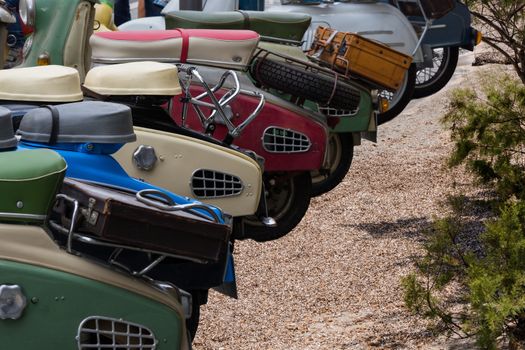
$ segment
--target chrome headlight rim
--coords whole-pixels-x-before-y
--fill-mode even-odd
[[[33,28],[36,22],[36,0],[20,0],[19,5],[19,14],[21,19],[25,25]]]

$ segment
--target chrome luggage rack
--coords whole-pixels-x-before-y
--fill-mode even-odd
[[[106,262],[110,265],[124,270],[134,276],[147,277],[146,274],[168,257],[185,260],[203,264],[207,264],[206,260],[168,253],[156,250],[146,249],[133,245],[111,242],[88,234],[76,232],[75,229],[81,214],[80,205],[78,200],[63,194],[57,194],[56,198],[55,205],[62,201],[70,203],[73,208],[69,226],[67,227],[61,223],[53,220],[49,220],[48,225],[55,231],[66,236],[65,250],[69,253],[75,255],[84,255],[81,251],[75,250],[73,246],[75,241],[100,247],[115,248]],[[182,211],[190,213],[209,220],[219,224],[220,220],[216,213],[208,207],[202,204],[191,204],[176,205],[171,198],[161,191],[150,189],[136,192],[136,199],[143,203],[161,210],[170,211]],[[145,253],[151,256],[151,262],[139,270],[134,270],[126,265],[118,261],[119,257],[124,250],[128,250]],[[198,210],[204,211],[211,216],[207,216]]]
[[[180,100],[183,102],[182,119],[182,126],[185,127],[188,111],[188,104],[191,104],[194,110],[197,114],[206,134],[213,134],[217,123],[225,125],[228,130],[228,135],[224,141],[230,145],[234,138],[239,137],[244,129],[259,115],[263,108],[265,103],[265,99],[261,92],[242,90],[236,73],[231,70],[224,72],[219,81],[215,86],[210,87],[203,78],[195,67],[189,67],[179,64],[177,65],[179,72],[185,73],[184,79],[180,79],[180,83],[183,89],[184,97]],[[241,92],[259,99],[258,105],[243,122],[236,126],[231,122],[232,114],[229,105]],[[224,87],[224,85],[229,78],[233,83],[233,87],[226,92],[222,97],[218,98],[214,94]],[[206,91],[195,97],[192,96],[190,90],[193,80]],[[201,107],[212,109],[208,116],[202,111]],[[207,96],[211,102],[202,101]]]

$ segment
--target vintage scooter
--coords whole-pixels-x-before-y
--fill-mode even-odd
[[[85,133],[82,140],[77,137],[71,136],[62,142],[52,146],[46,142],[49,138],[27,130],[38,124],[27,120],[28,115],[22,118],[19,131],[22,135],[21,148],[54,148],[69,162],[68,176],[84,179],[100,183],[109,183],[116,186],[137,191],[148,189],[161,190],[143,181],[131,178],[110,155],[116,152],[124,143],[136,140],[132,129],[130,111],[126,106],[96,102],[89,102],[93,104],[102,103],[102,108],[95,105],[83,106],[86,104],[70,103],[59,108],[79,108],[87,113],[91,107],[91,112],[100,114],[109,113],[109,116],[102,116],[94,123],[95,117],[75,118],[74,114],[66,113],[64,117],[76,126],[73,132]],[[148,275],[158,279],[175,281],[181,287],[190,291],[194,297],[194,317],[189,321],[194,335],[198,321],[198,306],[207,301],[207,289],[224,284],[221,290],[232,296],[236,296],[233,261],[229,251],[225,251],[222,258],[216,263],[203,265],[195,262],[181,262],[168,259],[159,264]],[[82,97],[78,80],[78,73],[72,68],[50,66],[15,69],[2,71],[0,79],[8,89],[2,91],[1,98],[15,100],[25,97],[40,100],[46,99],[51,102],[62,99],[77,100]],[[33,83],[28,86],[11,80],[24,74],[28,74],[28,79],[16,80],[26,82],[30,79]],[[191,199],[173,195],[172,199],[176,203],[194,203]],[[14,108],[16,104],[11,103],[3,105],[15,110],[19,116],[23,113],[22,108]],[[38,105],[26,105],[26,110],[35,111]],[[46,72],[43,79],[36,74],[37,70]],[[223,218],[222,213],[214,208],[214,215]],[[68,77],[76,81],[76,85],[68,85]],[[47,82],[47,90],[40,92],[40,87]],[[111,112],[112,109],[121,111],[120,120],[118,114]],[[152,262],[146,259],[142,263],[147,265]],[[92,133],[87,133],[89,128],[94,129]],[[28,124],[23,127],[24,118]],[[104,128],[99,127],[105,124],[109,125]],[[110,137],[111,132],[118,134]],[[31,88],[37,92],[31,94]],[[57,77],[62,78],[62,85]],[[50,81],[55,83],[49,85]]]
[[[421,44],[432,49],[432,59],[433,65],[429,67],[419,67],[417,74],[413,98],[420,98],[428,96],[440,90],[450,79],[456,67],[460,48],[472,51],[481,40],[481,33],[471,27],[471,15],[467,6],[459,1],[454,1],[454,7],[450,12],[433,22]],[[425,18],[418,6],[416,0],[381,0],[381,2],[388,3],[398,7],[416,28],[416,32],[421,33],[426,23]],[[286,1],[286,3],[301,3],[305,5],[318,5],[325,1],[315,0],[302,0],[298,1]],[[259,4],[250,3],[243,6],[242,10],[261,10]],[[232,9],[231,5],[223,4],[223,9]],[[190,10],[187,8],[182,8],[178,8],[182,10]],[[339,0],[325,2],[340,2]],[[207,11],[206,6],[201,9]],[[307,42],[304,48],[309,47]]]
[[[141,104],[141,100],[147,92],[142,82],[147,78],[150,87],[158,87],[167,80],[167,70],[178,71],[173,65],[151,62],[136,62],[95,67],[87,75],[84,87],[91,95],[108,100],[128,103],[134,110],[134,124],[160,130],[143,136],[139,142],[148,145],[165,158],[155,167],[145,168],[133,161],[131,155],[141,144],[129,145],[115,155],[120,164],[132,175],[169,189],[182,186],[171,175],[181,167],[180,162],[185,160],[190,167],[204,159],[196,159],[196,153],[186,152],[171,141],[173,132],[178,133],[185,131],[201,140],[228,147],[239,138],[245,137],[246,132],[261,130],[261,117],[268,117],[263,108],[264,98],[262,94],[245,92],[253,104],[246,104],[244,109],[235,110],[235,118],[239,120],[238,125],[218,141],[202,134],[198,136],[193,132],[174,123],[167,112],[161,108],[162,102],[174,97],[164,93],[165,98],[150,96]],[[252,208],[250,213],[243,212],[242,225],[234,236],[239,238],[246,237],[263,241],[277,238],[291,231],[302,218],[308,207],[310,199],[309,193],[310,181],[308,174],[302,175],[298,169],[311,166],[307,161],[323,161],[326,138],[319,140],[311,136],[308,140],[310,151],[307,155],[286,154],[282,152],[281,159],[289,159],[289,164],[279,169],[275,169],[276,159],[267,156],[270,152],[263,153],[265,171],[263,175],[264,180],[265,196],[260,199],[267,214],[264,216],[275,220],[275,224],[269,225],[253,216],[257,208]],[[241,203],[255,199],[248,194],[253,192],[249,185],[244,189],[249,193],[238,196],[236,192],[243,190],[244,185],[232,176],[224,177],[220,173],[209,170],[211,165],[220,162],[209,155],[203,154],[209,166],[192,174],[191,188],[193,197],[206,201],[224,202],[229,200],[237,213],[241,210],[251,210]],[[155,82],[153,74],[142,74],[147,67],[163,67]],[[171,101],[172,109],[182,105],[177,96]],[[173,152],[185,157],[171,159],[165,155]],[[219,103],[214,107],[218,114],[226,113]],[[190,68],[182,68],[189,74],[198,75],[198,72]],[[283,123],[278,120],[272,124],[275,129]],[[230,174],[237,172],[234,168],[223,170]],[[318,129],[308,130],[308,135],[314,135]],[[182,99],[192,100],[191,96],[185,95]],[[236,75],[232,73],[230,77],[236,81]],[[177,77],[172,83],[178,85]],[[292,114],[290,119],[299,118]],[[260,149],[255,149],[256,154],[260,153]],[[212,93],[206,96],[216,96]],[[289,170],[284,175],[284,169]],[[320,131],[324,131],[321,124]],[[249,111],[252,106],[255,110]],[[240,147],[247,148],[245,144]],[[289,171],[295,171],[298,175]]]
[[[10,24],[15,23],[16,20],[14,16],[7,8],[6,4],[4,0],[0,0],[0,69],[2,69],[6,60],[8,52],[7,39],[8,35],[8,31],[7,26]]]
[[[442,89],[448,82],[454,73],[458,60],[460,48],[472,51],[481,42],[482,34],[471,26],[471,15],[467,5],[459,1],[453,1],[454,7],[449,13],[438,19],[434,20],[423,40],[422,45],[432,48],[432,59],[433,63],[432,67],[423,68],[418,70],[416,80],[414,98],[422,98],[433,94]],[[395,1],[384,1],[391,3],[399,8],[419,32],[425,25],[425,18],[415,0]]]
[[[20,5],[25,23],[32,27],[33,33],[26,45],[24,66],[33,66],[38,63],[45,64],[61,63],[79,69],[82,80],[90,63],[89,46],[84,39],[88,37],[92,28],[86,24],[94,15],[93,1],[57,1],[41,0],[36,3],[32,0],[28,0]],[[365,108],[359,107],[359,114],[364,111],[363,118],[356,118],[360,121],[356,127],[352,122],[355,118],[341,118],[340,123],[335,123],[345,134],[343,138],[336,137],[336,143],[331,140],[330,145],[347,145],[352,149],[354,143],[358,144],[361,138],[359,133],[364,125],[373,132],[375,127],[372,121],[373,110],[364,103]],[[338,169],[348,170],[352,158],[351,153],[341,152],[339,148],[334,157],[329,157],[336,160],[327,169],[336,168],[335,164],[340,164],[339,159],[345,160],[344,165]],[[332,171],[322,172],[320,178],[331,177]],[[71,59],[64,60],[65,57],[71,58],[76,56],[80,62],[75,62]],[[49,12],[65,14],[60,16],[49,16]],[[346,171],[339,171],[339,178],[343,177]],[[35,25],[35,18],[39,18],[37,29]],[[53,40],[46,39],[48,34]],[[77,11],[80,16],[73,16]],[[370,101],[370,94],[365,97]],[[91,8],[89,14],[86,7]],[[75,36],[79,40],[72,40]],[[35,41],[38,45],[32,46]],[[352,112],[349,117],[354,117]],[[69,29],[64,31],[64,27]]]
[[[36,348],[49,349],[84,348],[101,349],[130,349],[149,350],[159,347],[176,350],[190,350],[191,346],[184,320],[191,310],[191,297],[169,283],[131,275],[124,270],[104,265],[77,254],[71,254],[57,245],[47,219],[66,170],[66,162],[55,152],[45,149],[22,151],[15,151],[17,142],[13,132],[9,110],[0,109],[0,238],[2,242],[0,247],[0,330],[3,347],[16,350]]]

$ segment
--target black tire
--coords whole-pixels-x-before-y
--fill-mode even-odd
[[[186,327],[190,337],[191,342],[193,342],[197,332],[200,319],[200,305],[193,306],[192,304],[192,316],[188,319],[186,321]]]
[[[312,171],[312,197],[319,196],[330,191],[342,182],[350,168],[353,157],[353,148],[354,146],[352,133],[330,133],[329,148],[330,169],[328,173],[324,174],[317,171]]]
[[[193,342],[197,332],[200,319],[200,309],[201,305],[206,304],[208,297],[208,290],[192,290],[190,292],[192,296],[192,314],[190,318],[186,320],[186,328],[189,334],[191,342]]]
[[[294,176],[284,173],[265,173],[264,178],[269,215],[276,220],[277,225],[273,227],[269,227],[265,226],[260,222],[259,218],[253,217],[244,218],[244,232],[235,236],[262,242],[274,240],[283,237],[297,226],[306,213],[310,203],[312,183],[311,177],[309,172],[304,172]]]
[[[330,107],[347,110],[354,110],[358,108],[360,101],[360,92],[347,84],[341,82],[337,82],[337,87],[333,93],[335,80],[329,77],[305,70],[291,64],[268,59],[257,58],[253,63],[251,69],[252,76],[262,85],[299,97],[324,105],[330,100]]]
[[[391,104],[389,109],[386,112],[377,114],[377,120],[378,126],[392,120],[400,114],[405,108],[412,99],[415,88],[415,82],[417,70],[416,65],[412,64],[407,72],[406,78],[405,82],[400,90],[394,94],[393,93],[395,102]],[[384,92],[380,94],[383,95]]]
[[[434,48],[433,51],[434,58],[433,59],[435,66],[432,68],[425,68],[417,72],[415,89],[413,98],[423,98],[434,94],[442,89],[449,81],[452,77],[456,69],[459,57],[459,47],[445,47],[443,48]],[[437,50],[442,50],[442,54],[441,57],[436,54]]]

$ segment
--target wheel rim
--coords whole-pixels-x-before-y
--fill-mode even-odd
[[[446,47],[442,48],[432,48],[433,62],[433,67],[425,68],[417,71],[416,80],[416,88],[422,88],[431,85],[435,81],[439,79],[444,73],[450,59],[450,47]]]
[[[342,143],[340,138],[337,133],[330,133],[328,145],[328,156],[329,174],[322,174],[317,170],[311,172],[312,176],[312,183],[316,184],[322,182],[328,178],[331,174],[335,172],[341,161],[342,157]]]
[[[268,215],[278,222],[289,212],[293,205],[295,194],[295,185],[293,177],[273,176],[265,183],[266,187],[266,191],[265,192],[268,210]],[[247,223],[256,226],[264,226],[259,219],[253,216],[251,216],[246,219]]]

